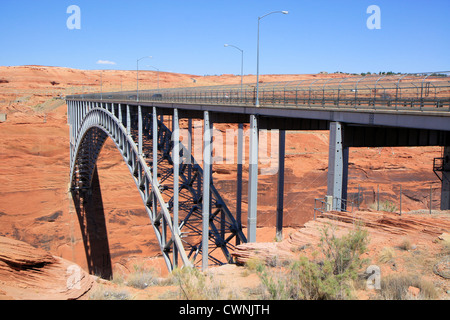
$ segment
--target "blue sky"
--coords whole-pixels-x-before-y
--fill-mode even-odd
[[[68,67],[82,69],[106,69],[135,70],[137,58],[150,55],[154,58],[140,63],[142,69],[149,69],[148,64],[167,71],[201,75],[240,73],[240,52],[232,48],[224,48],[225,43],[236,45],[245,51],[245,74],[256,74],[257,17],[276,10],[289,10],[289,15],[273,14],[261,20],[261,74],[291,74],[344,71],[353,73],[386,71],[405,72],[450,71],[450,0],[419,1],[415,0],[271,0],[165,0],[112,0],[0,0],[0,65],[42,65]],[[66,23],[70,15],[66,12],[69,5],[78,5],[81,10],[81,30],[68,30]],[[369,30],[365,23],[371,15],[366,12],[369,5],[377,5],[381,10],[381,30]],[[110,61],[116,65],[97,64],[99,60]]]

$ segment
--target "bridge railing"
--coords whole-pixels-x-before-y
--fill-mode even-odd
[[[450,72],[441,72],[437,73],[380,75],[373,75],[345,77],[338,75],[328,78],[318,78],[284,82],[261,83],[259,93],[260,105],[264,107],[275,107],[279,106],[294,107],[312,107],[371,109],[415,110],[450,111]],[[87,100],[159,102],[193,104],[202,103],[230,105],[254,105],[256,101],[256,84],[251,84],[201,87],[177,88],[151,90],[89,94],[85,95],[69,96],[66,99]]]

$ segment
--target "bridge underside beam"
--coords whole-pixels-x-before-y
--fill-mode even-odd
[[[344,140],[345,140],[345,147],[405,147],[428,146],[445,146],[450,139],[450,132],[446,131],[417,129],[403,128],[379,127],[370,127],[354,126],[348,125],[346,127]]]
[[[300,131],[307,130],[315,130],[313,131],[327,130],[329,129],[330,121],[324,120],[311,119],[293,118],[269,117],[259,116],[259,123],[260,129],[273,130],[279,129],[280,130],[289,130],[293,131],[296,130]]]

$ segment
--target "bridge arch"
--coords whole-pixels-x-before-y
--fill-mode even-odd
[[[184,266],[191,266],[179,234],[175,231],[169,211],[163,198],[157,182],[153,181],[151,169],[146,165],[145,159],[139,153],[138,147],[125,127],[109,110],[96,106],[87,110],[80,120],[82,120],[77,130],[72,149],[70,180],[72,194],[77,196],[81,201],[92,193],[92,184],[96,174],[96,162],[105,142],[109,137],[113,141],[126,163],[135,182],[144,204],[159,243],[161,251],[169,271],[174,269],[174,261],[170,254],[172,244],[176,249]]]
[[[241,227],[233,216],[211,180],[204,178],[203,170],[183,144],[176,144],[171,139],[176,137],[163,122],[163,116],[158,120],[156,108],[152,112],[139,106],[126,105],[126,112],[122,113],[125,105],[98,102],[68,101],[71,130],[71,159],[70,184],[74,199],[84,195],[88,198],[92,192],[97,160],[105,142],[109,138],[114,142],[128,167],[139,192],[155,232],[163,256],[169,271],[178,266],[179,257],[183,266],[191,266],[208,260],[213,264],[219,265],[224,263],[223,256],[228,263],[234,261],[229,250],[234,247],[230,240],[247,242]],[[210,219],[204,217],[202,189],[206,189],[204,182],[211,193],[208,209]],[[175,150],[179,150],[181,159],[177,165],[172,157]],[[210,226],[207,232],[202,229],[205,223]],[[178,190],[175,201],[175,185]],[[210,243],[203,249],[206,240]]]

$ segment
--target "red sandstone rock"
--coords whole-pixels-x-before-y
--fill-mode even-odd
[[[20,269],[24,269],[42,266],[56,262],[55,259],[52,255],[45,251],[31,246],[23,242],[18,241],[2,237],[0,237],[0,261],[4,262],[14,268]]]
[[[43,250],[35,248],[25,243],[18,241],[0,237],[0,300],[8,299],[17,300],[73,300],[86,298],[86,295],[93,286],[95,282],[94,278],[86,273],[78,266],[64,259],[52,256],[51,254]]]
[[[347,233],[354,228],[357,224],[361,224],[369,232],[370,244],[371,248],[381,248],[383,245],[390,246],[401,243],[402,239],[406,236],[413,238],[416,243],[429,245],[441,234],[445,231],[450,229],[450,217],[448,214],[435,216],[407,214],[399,215],[395,213],[362,211],[353,213],[341,212],[328,212],[324,213],[315,220],[307,222],[304,227],[293,233],[284,240],[278,243],[248,243],[237,246],[232,255],[240,265],[251,259],[260,259],[269,264],[273,262],[287,260],[295,258],[298,252],[308,248],[316,248],[320,241],[323,229],[330,226],[337,237]]]
[[[411,286],[408,288],[408,292],[412,297],[416,298],[418,297],[420,293],[420,289],[416,287]]]

